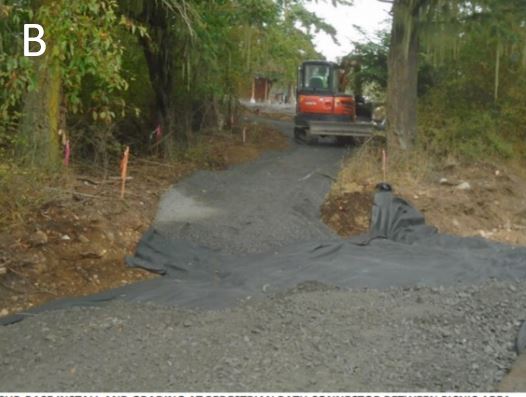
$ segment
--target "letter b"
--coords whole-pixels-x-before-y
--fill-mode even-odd
[[[29,57],[33,57],[42,55],[46,50],[46,43],[41,39],[44,35],[44,30],[42,26],[38,24],[24,24],[24,56]],[[29,44],[30,41],[38,42],[41,48],[37,51],[30,51]],[[37,37],[29,37],[30,29],[37,29],[38,33]]]

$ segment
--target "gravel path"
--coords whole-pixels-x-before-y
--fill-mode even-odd
[[[262,301],[223,311],[189,312],[155,306],[115,303],[102,308],[76,309],[65,312],[51,312],[28,319],[17,325],[0,328],[0,381],[3,391],[102,391],[322,391],[492,391],[514,359],[513,343],[518,327],[517,319],[525,317],[526,284],[509,284],[490,282],[479,286],[458,288],[341,291],[319,285],[308,284],[270,300]]]
[[[277,247],[300,241],[322,239],[335,236],[320,219],[320,207],[330,187],[340,168],[346,149],[332,144],[328,141],[324,144],[313,146],[299,145],[292,142],[289,150],[267,153],[258,160],[219,172],[200,171],[180,182],[162,197],[154,226],[164,234],[174,238],[186,240],[229,253],[246,253],[267,252]],[[292,140],[291,122],[271,122]]]

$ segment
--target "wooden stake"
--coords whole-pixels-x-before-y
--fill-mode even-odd
[[[69,165],[71,151],[69,139],[68,138],[65,142],[64,153],[64,164],[67,168]]]
[[[387,164],[387,155],[385,149],[383,149],[382,152],[382,163],[383,177],[383,181],[386,182]]]
[[[121,177],[121,189],[120,198],[124,200],[125,190],[125,186],[127,178],[127,169],[129,157],[129,146],[126,146],[120,165]]]
[[[244,127],[242,133],[242,139],[243,145],[246,141],[246,127]]]

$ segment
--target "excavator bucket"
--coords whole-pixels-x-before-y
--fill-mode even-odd
[[[368,137],[378,135],[382,135],[375,123],[371,122],[344,122],[322,121],[308,121],[308,134],[312,136],[337,136],[360,137]]]

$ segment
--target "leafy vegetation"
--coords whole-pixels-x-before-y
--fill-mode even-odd
[[[0,2],[0,83],[4,89],[0,94],[0,146],[4,156],[52,170],[60,166],[62,144],[69,140],[77,157],[104,162],[124,144],[132,144],[134,152],[158,153],[169,159],[196,134],[208,128],[222,129],[237,118],[237,99],[250,88],[253,77],[259,75],[272,79],[292,91],[297,66],[303,59],[319,57],[312,44],[312,32],[322,30],[335,37],[334,28],[305,8],[305,0],[220,0],[216,1],[192,0],[89,0],[80,2],[54,1],[7,0]],[[43,57],[32,59],[22,57],[22,25],[29,22],[37,22],[45,26],[48,49]],[[350,1],[339,0],[330,2],[334,5]]]
[[[524,148],[526,113],[523,105],[525,101],[526,41],[524,25],[526,18],[526,12],[522,2],[513,2],[484,1],[467,9],[462,15],[454,50],[446,57],[434,60],[432,51],[428,55],[435,65],[434,72],[436,82],[421,102],[421,130],[422,140],[430,149],[441,153],[448,151],[467,156],[473,159],[484,157],[524,157]]]
[[[342,59],[342,64],[350,73],[352,80],[350,85],[353,92],[357,95],[366,95],[372,98],[376,103],[380,103],[384,101],[388,75],[387,66],[387,60],[389,49],[389,34],[381,30],[373,40],[367,40],[363,42],[357,41],[353,42],[354,47],[353,51]]]
[[[415,142],[419,149],[442,157],[450,155],[472,159],[524,157],[525,124],[526,78],[526,9],[522,1],[472,0],[453,1],[425,0],[397,0],[393,2],[394,21],[392,31],[380,33],[379,37],[360,44],[345,58],[356,62],[358,86],[378,87],[373,93],[387,91],[388,118],[390,126],[388,137],[391,148],[411,148]]]

